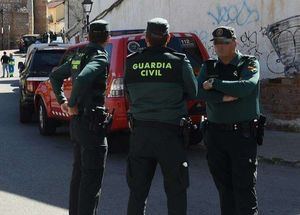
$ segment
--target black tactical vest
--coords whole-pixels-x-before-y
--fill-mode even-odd
[[[230,64],[225,65],[214,59],[210,59],[205,62],[207,70],[207,79],[212,78],[216,78],[222,80],[226,80],[231,81],[240,80],[241,76],[242,68],[243,70],[244,66],[248,64],[250,60],[255,59],[257,59],[255,57],[246,55],[243,55],[238,65],[237,66]]]

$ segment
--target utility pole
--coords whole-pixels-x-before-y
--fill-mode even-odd
[[[1,17],[1,21],[2,19],[1,24],[1,41],[2,39],[1,45],[2,43],[1,48],[3,51],[4,47],[4,9],[2,8],[0,9]]]

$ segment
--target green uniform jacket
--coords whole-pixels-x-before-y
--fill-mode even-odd
[[[260,113],[259,102],[259,64],[255,57],[248,56],[244,57],[238,51],[236,57],[227,65],[225,65],[218,59],[215,64],[216,76],[213,83],[213,89],[208,91],[203,89],[203,83],[208,79],[210,74],[207,70],[207,64],[204,64],[200,72],[198,79],[198,98],[206,101],[207,107],[207,114],[208,120],[217,123],[233,123],[251,120],[258,117]],[[227,95],[239,98],[235,101],[229,102],[223,102],[223,95]]]
[[[183,54],[178,53],[171,49],[160,47],[148,47],[140,53],[135,53],[127,58],[125,77],[125,85],[129,100],[129,111],[135,119],[146,121],[155,121],[169,123],[178,125],[181,118],[187,115],[186,99],[195,97],[197,93],[197,81],[194,75],[193,70],[187,57]]]
[[[106,80],[108,63],[108,59],[107,54],[104,48],[94,43],[89,43],[83,52],[85,54],[77,54],[63,64],[50,74],[50,80],[55,94],[57,99],[58,103],[61,104],[67,100],[64,94],[62,87],[64,79],[72,77],[72,89],[70,98],[68,103],[69,107],[73,107],[77,105],[79,110],[83,110],[85,108],[90,108],[96,104],[99,105],[103,105],[104,101],[104,93],[106,84]]]

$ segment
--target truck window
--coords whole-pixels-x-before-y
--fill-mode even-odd
[[[35,76],[44,77],[48,77],[49,73],[51,72],[52,68],[58,65],[65,51],[66,50],[45,50],[41,51],[38,51],[34,54],[33,59],[31,63],[30,68],[31,73]]]

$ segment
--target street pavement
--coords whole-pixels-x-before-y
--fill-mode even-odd
[[[67,215],[69,182],[71,173],[72,161],[72,147],[69,140],[68,129],[64,127],[60,128],[55,136],[44,137],[39,134],[36,122],[21,125],[18,120],[18,101],[19,95],[17,74],[15,78],[5,79],[0,79],[0,200],[0,215]],[[298,165],[300,148],[300,133],[294,133],[274,131],[267,131],[264,145],[259,148],[260,161],[258,171],[258,179],[257,190],[259,198],[260,215],[300,215],[300,169]],[[192,148],[188,152],[190,163],[190,187],[188,191],[188,215],[220,215],[218,195],[208,169],[205,157],[206,151],[201,146]],[[107,161],[99,210],[101,215],[125,215],[128,196],[128,190],[125,177],[126,165],[126,153],[109,154]],[[162,174],[158,167],[149,195],[147,215],[167,215],[166,198],[163,189]]]

